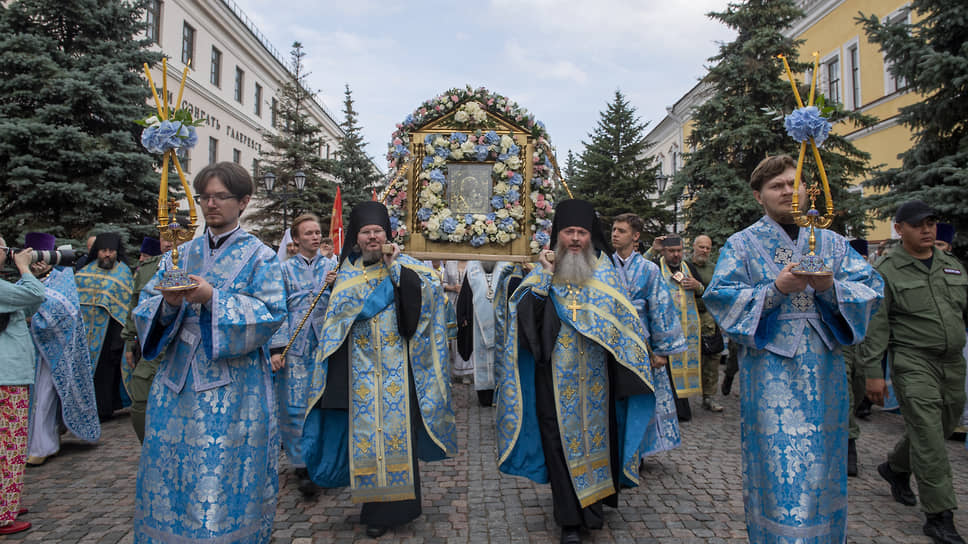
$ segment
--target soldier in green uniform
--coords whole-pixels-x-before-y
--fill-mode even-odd
[[[120,335],[125,343],[125,353],[122,368],[123,383],[132,403],[130,407],[132,425],[139,440],[143,442],[144,438],[147,401],[152,382],[158,367],[158,359],[149,361],[142,358],[136,330],[131,312],[138,304],[142,289],[155,274],[164,256],[172,247],[172,242],[146,237],[142,243],[138,267],[134,274],[132,295],[127,319]]]
[[[937,543],[964,543],[954,525],[952,512],[957,506],[945,441],[959,421],[965,401],[965,361],[961,352],[966,342],[965,329],[968,318],[968,273],[956,258],[934,247],[937,214],[923,201],[913,200],[900,205],[895,218],[895,229],[901,238],[901,246],[882,257],[876,266],[885,281],[884,301],[871,323],[867,337],[862,345],[860,362],[867,378],[867,395],[873,402],[882,404],[886,389],[880,364],[884,351],[888,350],[894,387],[905,423],[905,434],[877,471],[890,483],[894,500],[906,505],[917,504],[909,483],[910,472],[914,473],[926,522],[922,530]]]
[[[705,288],[711,282],[716,264],[710,257],[712,252],[712,241],[709,236],[702,234],[695,237],[692,243],[692,255],[687,263],[692,273],[702,285],[700,289],[696,290],[698,308],[700,315],[702,342],[701,382],[702,386],[702,408],[714,412],[723,412],[723,407],[715,401],[713,397],[719,385],[719,371],[721,352],[724,347],[722,340],[722,333],[711,315],[705,308],[701,301],[700,295]],[[719,342],[709,341],[719,334]]]

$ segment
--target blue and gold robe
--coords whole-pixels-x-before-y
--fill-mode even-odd
[[[283,446],[292,464],[296,467],[305,467],[301,447],[302,426],[307,408],[306,400],[314,351],[320,337],[329,296],[328,288],[320,297],[313,311],[292,343],[287,353],[285,366],[275,373],[280,429]],[[287,299],[288,325],[280,328],[288,344],[289,337],[297,328],[312,304],[315,297],[323,287],[326,275],[333,267],[333,260],[317,254],[308,264],[302,255],[296,255],[282,263]]]
[[[666,282],[657,266],[634,250],[623,266],[617,256],[613,255],[616,271],[624,291],[636,309],[643,324],[647,342],[653,355],[668,356],[686,351],[686,341],[683,335],[679,313],[674,305]],[[678,447],[681,443],[675,400],[667,367],[651,368],[656,402],[655,416],[650,424],[643,440],[640,453],[643,458]]]
[[[164,353],[148,399],[146,433],[139,464],[134,525],[136,543],[199,542],[268,543],[276,508],[279,448],[269,359],[265,347],[287,316],[282,272],[276,254],[251,234],[238,229],[217,249],[210,251],[206,235],[180,246],[181,269],[206,279],[214,289],[210,302],[169,307],[153,288],[165,272],[163,266],[146,288],[133,314],[145,359],[153,359]]]
[[[661,273],[665,279],[674,305],[677,310],[679,320],[686,343],[686,350],[669,356],[669,370],[679,398],[684,399],[688,397],[702,394],[701,379],[701,325],[694,291],[683,288],[680,284],[672,278],[673,273],[662,256],[659,262]],[[683,261],[680,265],[680,271],[684,277],[693,277],[688,267]]]
[[[559,432],[572,487],[582,508],[617,494],[620,484],[638,485],[639,447],[655,408],[646,334],[635,308],[626,296],[608,256],[602,253],[598,259],[593,277],[580,286],[569,287],[552,283],[552,274],[540,267],[535,268],[523,281],[511,297],[503,355],[497,359],[496,408],[499,468],[502,472],[526,477],[538,483],[549,483],[549,474],[539,429],[535,376],[540,366],[550,363]],[[519,308],[532,301],[551,301],[560,326],[551,346],[533,345],[522,337]],[[639,393],[626,396],[614,395],[616,385]],[[535,355],[534,350],[548,351]]]
[[[43,282],[46,289],[46,299],[31,319],[30,331],[34,341],[38,371],[43,360],[49,365],[51,377],[60,406],[61,419],[68,429],[82,440],[93,442],[99,439],[101,432],[94,392],[93,373],[73,270],[59,267],[52,270]],[[33,430],[33,402],[31,408],[31,429]],[[59,433],[54,431],[49,435],[56,437]],[[36,398],[36,391],[32,391],[32,399]]]
[[[331,294],[314,360],[303,433],[303,453],[311,479],[323,487],[351,487],[352,501],[358,503],[386,503],[413,499],[419,495],[415,454],[424,460],[438,460],[456,453],[456,424],[451,402],[444,295],[436,272],[414,259],[401,254],[389,268],[381,261],[367,266],[359,259],[348,258],[342,262]],[[398,319],[400,296],[419,294],[420,309],[403,317],[406,321],[415,318],[409,340],[401,331]],[[417,292],[402,293],[401,277],[405,274],[414,281],[406,287]],[[348,373],[333,384],[334,374]],[[372,520],[389,526],[386,520]]]
[[[839,235],[827,230],[816,230],[817,250],[834,272],[834,288],[818,293],[808,286],[805,291],[783,295],[773,284],[780,270],[789,262],[799,262],[808,251],[809,229],[801,228],[795,243],[774,220],[767,217],[730,237],[721,251],[713,278],[702,300],[731,341],[740,344],[739,354],[745,509],[750,543],[824,544],[845,541],[847,517],[847,484],[846,467],[848,394],[840,345],[858,344],[864,338],[870,320],[883,294],[883,281],[877,272]]]
[[[118,335],[126,320],[133,287],[133,276],[127,265],[120,261],[110,270],[101,269],[96,261],[87,265],[76,274],[77,291],[87,332],[87,342],[90,352],[90,363],[96,366],[104,345],[111,320],[118,324]]]

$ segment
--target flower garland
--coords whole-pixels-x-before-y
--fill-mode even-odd
[[[397,125],[388,148],[387,158],[391,171],[403,166],[409,158],[412,133],[431,122],[453,112],[455,125],[468,131],[425,137],[425,154],[418,179],[418,204],[417,219],[425,236],[434,241],[469,242],[476,248],[489,243],[505,244],[521,236],[524,208],[521,198],[524,165],[520,147],[507,135],[501,136],[490,129],[495,125],[488,113],[526,129],[538,143],[531,158],[533,162],[530,197],[534,208],[529,247],[532,253],[537,253],[548,243],[554,204],[552,166],[545,149],[550,148],[548,135],[544,125],[531,114],[507,98],[483,88],[473,89],[469,86],[464,89],[452,89],[424,103]],[[492,171],[493,195],[490,203],[492,211],[485,214],[454,214],[443,199],[446,191],[448,161],[481,161],[495,160]],[[407,194],[405,189],[391,189],[388,195],[392,237],[397,243],[404,244],[409,235],[406,229]]]

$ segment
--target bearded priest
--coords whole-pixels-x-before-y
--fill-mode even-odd
[[[581,529],[597,529],[603,526],[602,503],[616,508],[619,488],[638,484],[639,445],[656,408],[645,331],[634,306],[626,297],[609,255],[610,251],[592,204],[581,200],[565,200],[558,205],[552,227],[551,248],[539,254],[539,265],[524,279],[511,298],[503,356],[498,358],[496,397],[499,468],[503,472],[551,484],[555,521],[562,526],[561,543],[581,543]]]

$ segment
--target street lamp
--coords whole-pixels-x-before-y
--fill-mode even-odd
[[[296,192],[283,191],[278,194],[282,198],[284,218],[283,230],[288,229],[288,199],[301,193],[305,187],[306,179],[306,175],[302,170],[297,170],[292,176],[294,184],[297,190]],[[276,177],[271,171],[267,171],[262,178],[267,194],[272,196],[275,183]]]
[[[672,176],[670,176],[663,174],[659,174],[655,178],[657,188],[660,198],[667,188],[670,180]],[[678,209],[679,201],[683,198],[680,194],[674,201],[674,216],[673,233],[678,233]]]

